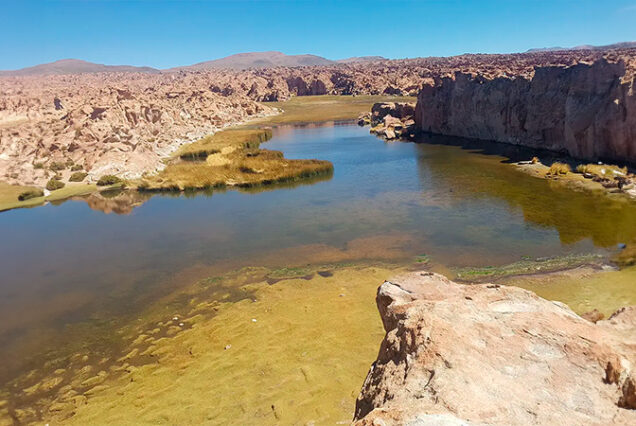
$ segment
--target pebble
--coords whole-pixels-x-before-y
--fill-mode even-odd
[[[171,319],[174,321],[178,321],[179,320],[178,316],[175,316]]]
[[[229,345],[226,345],[224,349],[227,350],[229,350],[231,348],[231,344],[227,344]]]
[[[617,245],[619,249],[624,249],[626,248],[626,244],[624,243],[620,243]]]
[[[252,322],[256,322],[258,321],[254,318],[253,317]]]
[[[180,327],[183,327],[184,325],[183,321],[182,323],[181,321],[179,324]]]

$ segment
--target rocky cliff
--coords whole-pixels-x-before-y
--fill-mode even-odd
[[[209,82],[194,75],[185,75],[178,79],[163,75],[128,73],[99,73],[75,75],[0,78],[0,180],[9,183],[43,185],[52,175],[59,174],[65,182],[74,171],[87,171],[86,181],[96,181],[102,175],[112,174],[128,178],[140,177],[144,172],[164,167],[162,160],[182,144],[193,141],[222,127],[272,112],[271,108],[262,105],[244,95],[223,96],[208,89]]]
[[[193,141],[226,126],[274,112],[272,108],[257,102],[285,100],[293,96],[336,94],[417,94],[419,78],[410,68],[387,69],[383,72],[374,72],[362,66],[283,68],[244,71],[218,70],[155,74],[118,72],[36,76],[0,77],[0,182],[42,186],[54,175],[67,182],[73,171],[87,172],[86,181],[94,181],[107,173],[127,178],[136,178],[147,172],[162,168],[162,160],[183,143]]]
[[[582,62],[567,66],[563,65],[537,66],[530,75],[516,74],[492,77],[477,73],[456,72],[452,75],[435,79],[433,84],[424,85],[418,97],[415,119],[417,127],[426,132],[503,142],[564,152],[574,157],[593,160],[604,159],[622,163],[627,162],[636,163],[636,105],[635,78],[633,72],[633,51],[628,55],[611,58],[601,57],[590,63]]]
[[[434,273],[412,273],[384,284],[378,289],[377,302],[386,333],[377,358],[369,372],[357,401],[354,423],[359,426],[388,424],[453,425],[567,424],[576,425],[636,424],[636,307],[626,308],[595,324],[579,317],[563,304],[545,300],[524,289],[489,284],[477,285],[460,285]]]
[[[132,178],[162,167],[162,160],[179,145],[228,125],[273,111],[260,101],[282,101],[296,95],[416,95],[424,83],[416,118],[425,130],[542,146],[553,149],[570,148],[573,155],[619,157],[634,160],[634,112],[633,75],[636,68],[636,49],[604,51],[569,51],[498,55],[463,55],[454,57],[362,62],[322,66],[234,70],[186,70],[158,73],[116,72],[0,77],[0,182],[42,186],[52,176],[67,181],[73,171],[88,172],[87,180],[93,180],[106,173]],[[387,129],[397,126],[383,123]]]

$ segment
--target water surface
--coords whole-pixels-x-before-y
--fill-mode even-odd
[[[318,158],[334,162],[333,177],[296,186],[247,192],[229,191],[191,197],[154,196],[125,215],[107,214],[80,200],[30,209],[13,210],[0,215],[0,357],[5,361],[0,368],[0,379],[25,368],[26,356],[67,335],[69,324],[87,323],[108,325],[120,318],[134,318],[135,312],[178,286],[187,285],[217,269],[254,265],[277,267],[322,262],[385,260],[409,262],[422,254],[444,267],[499,265],[530,258],[579,253],[608,253],[618,244],[636,238],[636,209],[633,202],[597,193],[577,192],[549,181],[527,176],[508,163],[510,158],[532,156],[530,152],[496,144],[477,144],[454,138],[428,137],[420,143],[383,142],[356,125],[279,127],[264,148],[282,150],[288,158]]]

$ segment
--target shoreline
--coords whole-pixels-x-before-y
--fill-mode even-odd
[[[310,415],[303,420],[323,422],[349,421],[356,393],[377,350],[379,332],[370,331],[370,324],[378,321],[376,309],[367,310],[377,284],[409,267],[424,270],[442,267],[422,258],[408,264],[353,261],[349,264],[308,266],[289,264],[276,269],[260,266],[246,267],[220,275],[200,276],[177,290],[161,297],[118,325],[113,353],[78,352],[26,372],[26,381],[16,383],[17,392],[22,392],[26,405],[0,393],[0,418],[4,415],[26,422],[38,414],[44,420],[82,424],[107,420],[116,424],[134,418],[140,421],[173,423],[240,420],[274,424]],[[548,292],[542,284],[549,273],[552,286],[572,285],[570,281],[611,281],[606,274],[624,278],[621,287],[635,276],[634,267],[621,271],[591,270],[579,273],[583,263],[573,267],[486,278],[493,281],[522,282]],[[189,413],[169,404],[177,393],[186,406],[202,407]],[[244,405],[237,407],[235,397],[239,389],[258,389],[256,394],[243,394]],[[338,332],[350,322],[357,324],[355,338]],[[609,311],[602,303],[615,303],[618,297],[609,301],[596,293],[598,309]],[[210,388],[214,390],[216,412],[209,409]],[[335,365],[342,380],[334,385],[333,376]],[[351,299],[356,302],[355,318],[351,316]],[[572,290],[560,294],[573,298]],[[292,333],[302,333],[296,342]],[[283,383],[270,384],[284,377]],[[241,375],[233,370],[238,364]],[[320,338],[329,336],[326,344]]]
[[[154,168],[148,175],[156,175],[165,169],[166,162],[174,158],[174,154],[184,147],[194,144],[206,138],[223,131],[250,128],[260,128],[268,126],[297,125],[308,125],[312,123],[321,123],[333,121],[347,121],[356,119],[363,110],[370,108],[373,103],[379,101],[387,101],[406,98],[399,96],[373,95],[359,96],[355,97],[342,95],[320,95],[316,96],[296,96],[285,102],[263,103],[276,113],[269,114],[260,114],[252,119],[233,123],[218,128],[212,133],[204,132],[202,137],[194,141],[175,141],[171,146],[171,151],[161,158],[164,165],[161,169]],[[22,201],[17,201],[17,194],[32,188],[28,186],[22,187],[0,183],[0,212],[27,207],[36,207],[45,205],[49,202],[67,200],[79,196],[85,196],[116,188],[115,186],[106,186],[98,189],[94,184],[68,184],[60,190],[52,191],[50,195]],[[265,186],[289,181],[289,179],[266,181]],[[316,174],[305,176],[300,175],[297,179],[312,179]],[[323,170],[317,175],[329,175],[330,170]],[[283,108],[286,104],[290,110],[288,115]],[[229,183],[228,187],[242,187]],[[6,188],[3,197],[3,184]],[[207,187],[197,189],[205,190]],[[15,201],[10,200],[15,197]]]
[[[356,359],[356,374],[346,383],[353,390],[344,410],[336,409],[329,419],[345,420],[340,413],[352,413],[355,396],[368,366],[375,355],[382,335],[373,300],[376,284],[404,272],[438,270],[439,266],[413,259],[409,262],[360,261],[280,267],[242,267],[216,276],[200,277],[178,289],[163,296],[123,323],[115,333],[123,339],[109,352],[79,350],[69,354],[11,381],[11,394],[0,395],[0,414],[6,406],[12,414],[32,419],[24,407],[39,407],[43,421],[57,422],[64,420],[74,425],[106,418],[116,422],[141,415],[148,421],[167,415],[177,422],[195,420],[179,410],[170,414],[160,408],[157,401],[145,400],[138,413],[131,399],[140,391],[168,397],[161,389],[173,380],[171,376],[179,371],[187,371],[189,385],[183,385],[191,390],[203,385],[227,386],[226,393],[236,385],[231,381],[224,381],[228,370],[198,374],[210,370],[214,358],[224,366],[231,354],[240,355],[250,365],[253,359],[252,350],[261,350],[247,343],[254,341],[250,331],[261,325],[268,326],[272,347],[283,348],[280,331],[281,322],[301,320],[290,313],[290,309],[299,309],[298,314],[305,318],[306,309],[319,309],[325,315],[333,315],[331,320],[342,321],[341,303],[349,304],[356,299],[362,316],[355,335],[367,354]],[[603,280],[606,274],[626,274],[627,280],[636,273],[635,267],[619,272],[577,266],[569,269],[508,276],[493,281],[516,286],[515,282],[522,282],[521,288],[544,291],[537,282],[543,282],[549,275],[552,287],[558,288],[560,280]],[[333,392],[333,383],[328,381],[331,369],[320,374],[311,361],[304,369],[294,393],[311,391],[315,386]],[[300,415],[293,406],[275,402],[282,388],[270,395],[264,403],[278,405],[278,412],[262,412],[264,422],[295,418]],[[334,353],[327,345],[322,356],[329,366],[342,356],[348,357],[351,346],[342,353]],[[298,331],[311,334],[325,329],[325,324],[307,318],[308,323]],[[266,364],[269,358],[282,356],[276,349],[262,358]],[[289,361],[291,368],[305,358],[294,355]],[[618,306],[596,306],[603,312],[614,311]],[[120,404],[127,407],[128,412],[111,411]],[[323,293],[334,299],[327,309]],[[239,415],[230,406],[226,404],[227,415]],[[263,404],[255,400],[250,405],[252,411]],[[376,324],[374,332],[369,332],[369,321]],[[304,373],[314,378],[308,382],[302,379]],[[249,375],[242,375],[240,380],[251,380]],[[342,338],[336,327],[334,337]],[[219,419],[226,415],[216,411]],[[294,344],[305,344],[303,338]],[[239,417],[248,422],[250,417]]]

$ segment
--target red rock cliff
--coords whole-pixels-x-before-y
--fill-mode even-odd
[[[532,76],[518,75],[514,77],[503,76],[492,78],[458,72],[452,77],[438,78],[434,85],[425,85],[418,96],[415,120],[419,129],[433,133],[497,141],[564,152],[574,157],[636,163],[636,96],[634,89],[636,79],[632,73],[627,73],[623,60],[612,62],[602,58],[590,64],[581,62],[571,66],[550,66],[536,67]]]

